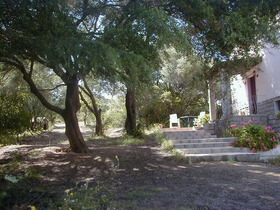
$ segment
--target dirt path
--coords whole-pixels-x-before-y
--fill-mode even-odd
[[[116,209],[181,209],[280,209],[280,167],[259,163],[244,163],[228,162],[202,163],[190,165],[176,162],[158,147],[152,138],[147,139],[146,143],[141,146],[109,146],[107,143],[116,139],[93,139],[86,141],[90,148],[91,154],[76,154],[68,151],[62,126],[58,126],[53,132],[45,132],[40,135],[27,139],[24,144],[0,148],[0,164],[4,165],[11,162],[14,152],[20,153],[23,157],[21,161],[22,167],[14,172],[20,174],[24,168],[43,168],[42,176],[39,181],[34,183],[50,187],[52,190],[63,191],[72,187],[78,182],[82,183],[86,182],[95,185],[97,181],[106,182],[106,186],[114,192]],[[89,130],[82,128],[88,139],[91,135]],[[114,168],[117,164],[116,155],[119,160],[119,167]]]

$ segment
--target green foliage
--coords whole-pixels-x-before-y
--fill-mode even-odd
[[[153,134],[151,134],[155,136],[156,141],[160,144],[162,148],[170,152],[171,152],[175,149],[173,144],[172,140],[171,140],[167,138],[166,138],[164,134],[160,132],[156,132]]]
[[[175,160],[177,162],[185,162],[186,160],[185,156],[179,151],[174,147],[173,142],[173,141],[167,138],[166,138],[164,134],[160,132],[156,132],[150,135],[153,135],[156,140],[161,146],[164,150],[168,151],[172,156],[173,160]]]
[[[153,188],[149,189],[148,187],[148,189],[144,187],[138,187],[136,188],[129,192],[128,191],[127,195],[123,198],[131,200],[137,199],[141,199],[150,198],[155,196],[164,189],[160,188]]]
[[[30,128],[32,116],[28,111],[25,105],[26,105],[26,99],[23,97],[8,98],[4,96],[0,96],[0,131],[1,134],[19,134]]]
[[[138,138],[135,138],[131,136],[127,135],[123,137],[122,138],[113,140],[109,142],[106,143],[109,145],[119,145],[123,146],[134,145],[142,145],[146,142],[145,141],[142,137],[142,139]]]
[[[45,170],[43,168],[35,167],[30,167],[26,169],[25,170],[25,175],[26,177],[34,179],[38,179],[42,178],[43,174]]]
[[[269,161],[270,164],[274,165],[278,165],[279,167],[280,163],[280,155],[277,156],[277,157]]]
[[[111,45],[116,51],[120,59],[118,60],[119,64],[119,80],[128,87],[132,89],[136,87],[141,83],[146,83],[155,79],[156,74],[155,73],[159,68],[161,62],[160,55],[160,50],[162,51],[166,45],[181,43],[181,48],[184,44],[184,47],[188,46],[186,36],[181,27],[178,26],[173,18],[167,15],[162,8],[151,7],[150,5],[142,1],[131,1],[123,7],[121,12],[115,17],[105,29],[104,35],[102,38],[106,43]]]
[[[123,97],[117,97],[113,99],[112,99],[107,102],[107,110],[105,109],[103,116],[104,127],[105,129],[112,128],[122,128],[124,124],[126,114],[124,104],[125,103]]]
[[[106,188],[104,186],[98,185],[95,187],[90,187],[89,188],[87,184],[83,184],[85,185],[75,187],[74,189],[69,189],[65,191],[66,195],[62,204],[59,208],[63,210],[76,209],[107,209],[110,205],[114,198],[114,196],[111,191],[110,191]]]
[[[18,143],[18,139],[16,135],[2,134],[0,136],[0,146],[10,145]]]
[[[197,116],[201,110],[206,110],[208,106],[207,97],[207,92],[206,79],[202,77],[204,65],[201,59],[199,56],[191,55],[186,56],[173,48],[169,48],[165,50],[167,53],[162,55],[163,65],[160,73],[162,74],[157,85],[141,87],[139,90],[139,98],[138,102],[140,119],[142,124],[146,126],[156,123],[162,124],[166,127],[169,123],[169,114],[176,113],[180,116]]]
[[[204,126],[202,125],[210,122],[210,115],[208,114],[206,114],[202,116],[198,116],[198,118],[194,120],[196,122],[194,122],[196,126]]]
[[[211,1],[199,0],[192,0],[188,1],[180,0],[174,0],[171,5],[176,7],[172,9],[189,24],[189,30],[195,34],[195,38],[193,40],[198,51],[213,58],[214,57],[218,58],[221,61],[237,55],[242,56],[248,56],[248,52],[257,51],[263,46],[259,43],[261,39],[263,44],[268,42],[273,43],[277,43],[277,36],[279,28],[279,24],[276,24],[280,8],[280,4],[278,0],[258,1],[253,1],[249,0],[237,1],[227,0],[223,1],[209,0]]]
[[[248,123],[240,123],[240,125],[235,124],[231,125],[231,127],[230,131],[234,137],[237,137],[237,139],[233,144],[234,146],[241,147],[247,147],[251,149],[251,152],[263,151],[267,151],[277,147],[279,143],[279,138],[280,134],[275,132],[270,126],[266,126],[257,124],[257,123],[250,120],[249,119]]]
[[[198,117],[199,120],[200,118],[200,123],[203,124],[209,123],[210,121],[210,115],[208,114],[206,114],[202,117]]]
[[[0,209],[28,209],[32,206],[36,206],[36,208],[41,209],[47,209],[50,205],[52,201],[53,195],[46,190],[46,188],[42,189],[38,187],[34,187],[34,181],[30,181],[22,178],[23,177],[19,177],[8,175],[3,179],[0,177],[1,184],[0,189]]]

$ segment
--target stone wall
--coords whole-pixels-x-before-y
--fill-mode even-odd
[[[276,109],[278,109],[275,106],[275,101],[280,100],[280,96],[278,97],[277,97],[264,101],[260,103],[258,103],[258,113],[261,114],[267,115],[268,119],[267,121],[267,125],[271,126],[273,129],[279,132],[280,132],[280,119],[277,118],[277,114],[275,110]]]
[[[249,120],[256,121],[260,124],[271,126],[275,131],[280,132],[280,119],[278,119],[276,110],[280,108],[279,107],[275,107],[275,101],[280,100],[280,96],[258,103],[258,114],[250,115],[238,115],[230,116],[226,121],[225,119],[217,120],[215,122],[208,124],[204,125],[204,129],[212,134],[214,134],[218,136],[218,137],[227,136],[227,128],[232,124],[239,124],[242,122],[247,123]]]
[[[257,120],[258,124],[269,125],[268,122],[268,116],[264,114],[257,114],[255,115],[238,115],[230,116],[226,121],[225,119],[217,120],[214,122],[207,124],[204,125],[204,130],[205,130],[213,135],[218,135],[216,136],[221,137],[228,136],[229,134],[227,130],[231,124],[239,124],[242,122],[246,123],[250,120],[254,121],[255,123]]]

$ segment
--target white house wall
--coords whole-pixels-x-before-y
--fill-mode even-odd
[[[272,47],[263,51],[264,54],[262,62],[247,72],[243,77],[240,75],[233,77],[231,83],[233,107],[233,115],[246,115],[253,114],[252,110],[252,98],[249,100],[251,93],[248,87],[251,80],[250,78],[255,76],[256,96],[257,109],[255,115],[250,115],[255,118],[257,113],[261,117],[266,116],[267,120],[267,125],[271,126],[280,133],[280,118],[277,116],[280,111],[280,48],[272,48]],[[248,110],[244,112],[246,106],[251,108],[251,114]]]
[[[257,103],[262,102],[266,100],[280,96],[280,48],[270,48],[265,50],[264,49],[264,54],[263,61],[259,66],[258,72],[257,70],[256,72],[256,79],[257,99]]]
[[[234,115],[242,115],[249,114],[249,111],[248,106],[249,108],[248,100],[248,96],[247,87],[241,75],[236,75],[231,78],[231,79],[232,105],[232,110]]]
[[[247,72],[243,78],[241,75],[235,75],[231,80],[231,85],[233,108],[233,114],[239,114],[244,113],[244,110],[249,107],[248,96],[248,83],[245,78],[249,78],[255,75],[256,83],[257,103],[258,103],[280,96],[280,48],[272,48],[272,47],[263,51],[264,55],[263,57],[263,61],[258,65]],[[247,109],[244,114],[249,114]]]

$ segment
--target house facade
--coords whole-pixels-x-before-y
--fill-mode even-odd
[[[280,120],[277,115],[280,111],[280,47],[276,48],[270,47],[263,51],[263,61],[259,64],[253,68],[248,71],[245,75],[235,75],[231,80],[232,102],[233,114],[236,116],[250,116],[255,118],[255,119],[259,118],[259,121],[272,127],[280,133]]]

